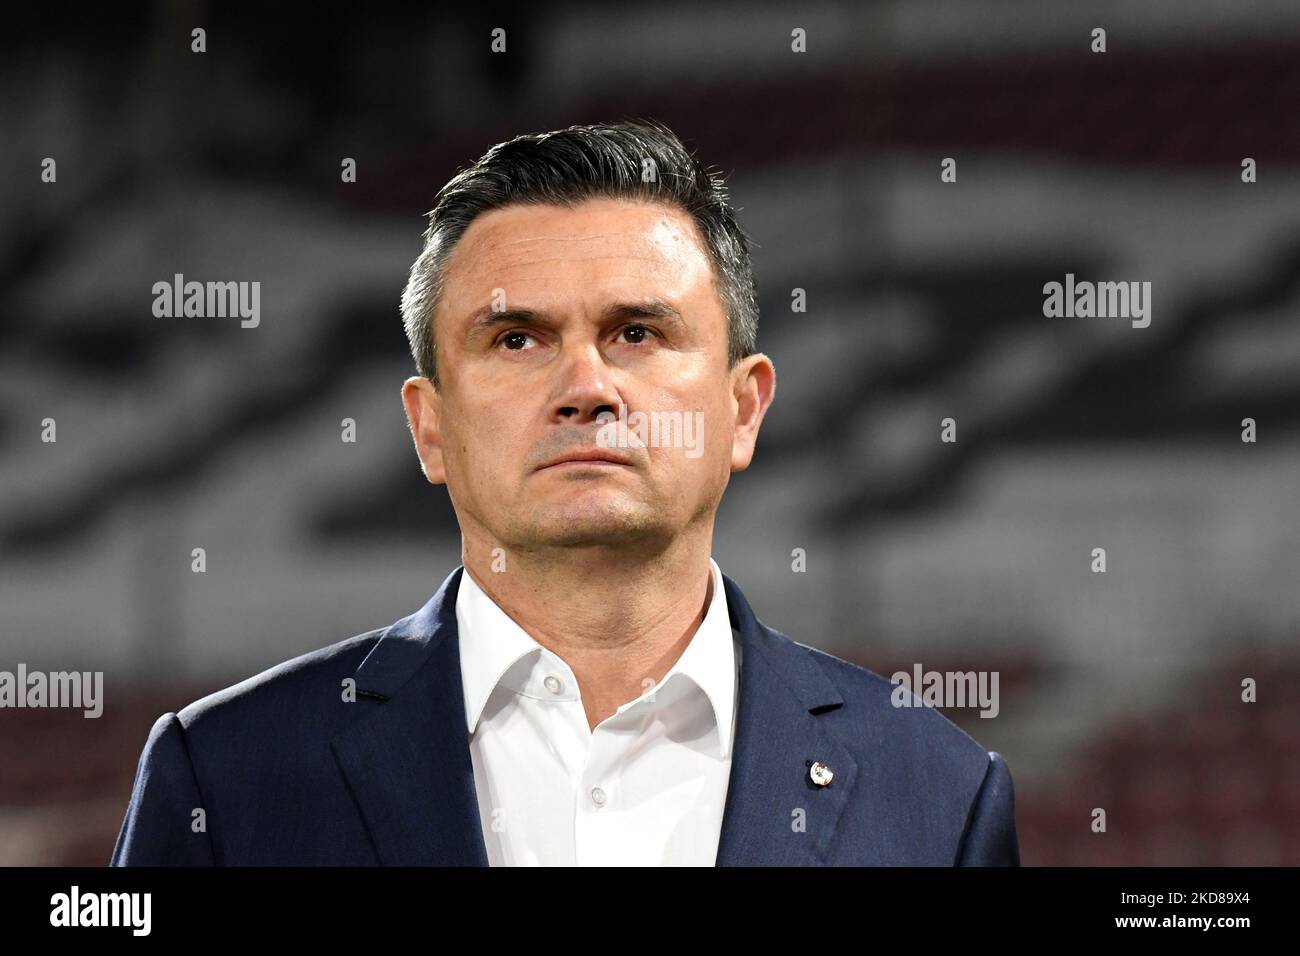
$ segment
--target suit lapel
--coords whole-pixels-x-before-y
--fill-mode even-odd
[[[454,570],[423,609],[387,628],[356,672],[358,717],[332,739],[331,745],[372,838],[382,865],[487,865],[464,711],[455,610],[461,568]]]
[[[826,864],[839,819],[852,794],[858,775],[858,766],[846,748],[823,730],[817,715],[845,702],[805,648],[759,623],[736,583],[723,575],[731,623],[741,636],[742,660],[735,743],[716,865],[800,866]],[[820,788],[810,780],[810,765],[815,760],[829,766],[834,775],[830,785]]]
[[[455,606],[462,568],[456,568],[422,609],[386,629],[356,672],[358,717],[332,738],[331,746],[384,865],[487,865],[464,712]],[[741,636],[742,661],[732,762],[716,865],[821,865],[827,862],[839,819],[855,786],[859,768],[846,748],[821,728],[817,715],[845,703],[807,650],[759,622],[735,582],[723,575],[731,623]],[[816,787],[808,775],[811,761],[826,763],[835,774],[830,786]]]

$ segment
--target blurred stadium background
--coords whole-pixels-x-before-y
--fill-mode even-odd
[[[714,555],[770,626],[886,674],[902,668],[999,670],[1000,714],[948,713],[1012,768],[1025,864],[1300,864],[1300,123],[1300,4],[1167,0],[1137,4],[966,0],[956,3],[703,3],[495,5],[454,16],[323,3],[272,19],[262,7],[173,3],[22,12],[0,39],[0,209],[0,668],[104,670],[106,711],[0,710],[0,864],[106,864],[153,719],[285,659],[394,620],[419,607],[459,559],[459,537],[446,493],[423,482],[404,423],[398,386],[412,370],[396,307],[434,193],[461,166],[517,133],[638,116],[662,120],[729,177],[763,295],[760,347],[775,360],[780,385],[751,470],[734,478],[719,518]],[[151,285],[174,275],[262,282],[262,323],[153,318]],[[1043,318],[1041,287],[1069,271],[1082,278],[1153,282],[1153,322]],[[958,444],[937,442],[940,418],[958,419]],[[508,55],[488,51],[494,26],[507,28]],[[207,54],[189,52],[191,27],[207,29]],[[1090,573],[1092,548],[1107,548],[1109,573]],[[1089,53],[1090,30],[1107,29],[1108,53]],[[1240,703],[1244,677],[1259,681],[1258,704]],[[340,183],[341,158],[357,159],[358,182]],[[942,158],[958,160],[958,182],[939,182]],[[790,53],[792,28],[807,29],[807,54]],[[357,420],[357,444],[339,442],[342,418]],[[45,156],[57,158],[57,184],[39,182]],[[790,573],[794,547],[807,548],[808,573]],[[1245,156],[1258,161],[1259,183],[1240,182]],[[44,417],[57,419],[57,444],[39,441]],[[195,546],[207,549],[208,573],[190,573]],[[1239,440],[1244,417],[1257,419],[1259,442]],[[1107,809],[1108,833],[1092,833],[1092,808]],[[807,290],[807,313],[790,310],[793,288]]]

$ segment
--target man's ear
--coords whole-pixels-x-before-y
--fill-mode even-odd
[[[775,372],[773,364],[767,356],[760,352],[740,360],[730,373],[736,414],[731,461],[731,472],[744,471],[751,462],[762,420],[775,395]]]
[[[442,409],[442,397],[428,378],[418,376],[409,378],[402,385],[402,398],[418,457],[427,480],[433,484],[445,484],[446,478],[442,450],[442,438],[440,432]]]

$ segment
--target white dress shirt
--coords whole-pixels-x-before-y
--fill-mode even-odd
[[[461,671],[470,747],[485,845],[490,866],[715,865],[729,777],[741,657],[739,638],[731,628],[720,568],[710,557],[712,580],[707,612],[695,635],[661,682],[622,706],[591,730],[572,669],[531,637],[488,597],[466,570],[462,574],[456,604]]]

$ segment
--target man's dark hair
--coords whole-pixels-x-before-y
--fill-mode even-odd
[[[692,217],[703,237],[727,317],[730,366],[756,351],[758,304],[750,259],[750,241],[734,218],[722,176],[705,169],[669,128],[654,121],[576,126],[545,133],[522,135],[492,147],[481,159],[452,178],[437,195],[424,236],[423,250],[413,265],[400,304],[407,338],[418,372],[439,387],[432,318],[444,289],[446,267],[453,250],[472,221],[482,213],[513,204],[551,204],[569,207],[592,198],[646,199],[675,206]]]

